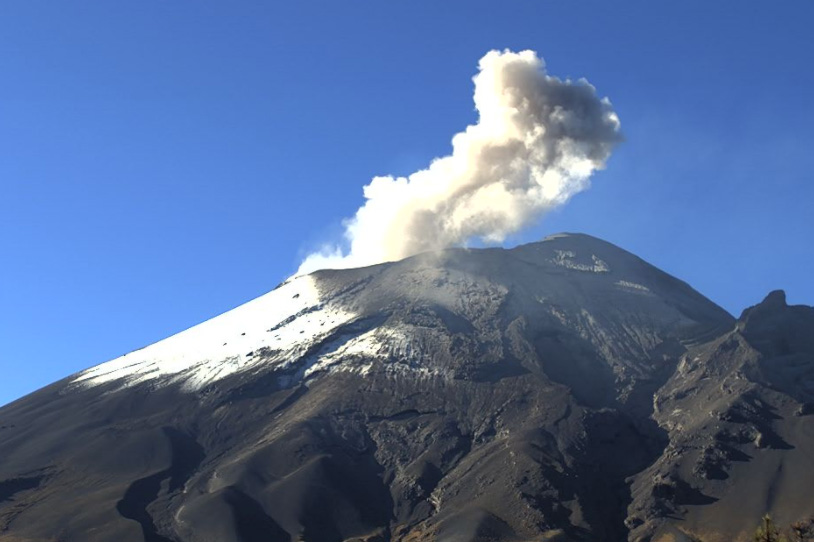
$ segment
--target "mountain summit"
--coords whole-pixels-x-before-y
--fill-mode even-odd
[[[450,249],[365,268],[321,271],[289,280],[262,297],[165,340],[64,379],[0,409],[0,539],[13,541],[98,540],[161,542],[519,541],[732,540],[749,532],[767,510],[784,522],[814,513],[810,490],[814,483],[814,308],[788,306],[780,291],[736,319],[687,285],[618,247],[586,235],[562,234],[512,249]]]

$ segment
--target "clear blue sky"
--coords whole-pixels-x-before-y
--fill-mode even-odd
[[[361,187],[375,174],[407,174],[450,150],[450,136],[475,120],[471,81],[478,59],[491,48],[534,49],[546,59],[551,75],[587,78],[615,104],[626,138],[589,190],[508,244],[518,244],[558,231],[581,231],[612,241],[683,279],[736,315],[774,288],[786,288],[791,302],[814,304],[813,258],[814,86],[814,3],[809,0],[778,2],[502,0],[226,2],[172,0],[55,2],[6,0],[0,11],[0,405],[53,381],[168,336],[266,292],[295,270],[304,253],[340,235],[342,221],[362,203]]]

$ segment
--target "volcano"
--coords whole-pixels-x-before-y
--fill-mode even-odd
[[[780,290],[735,318],[687,285],[614,245],[586,235],[562,234],[512,249],[451,249],[360,269],[326,270],[290,279],[266,295],[172,337],[57,382],[0,409],[0,541],[288,542],[687,541],[729,541],[748,537],[764,512],[787,524],[814,512],[814,307],[788,305]]]

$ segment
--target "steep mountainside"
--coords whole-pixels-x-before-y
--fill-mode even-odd
[[[655,524],[663,524],[666,516],[678,515],[684,519],[676,524],[684,532],[693,533],[708,542],[750,540],[756,518],[770,511],[780,524],[789,524],[814,514],[814,400],[814,308],[802,306],[787,306],[783,291],[774,291],[760,304],[744,311],[734,330],[689,351],[681,357],[677,370],[654,397],[654,419],[668,432],[669,444],[655,463],[637,477],[633,485],[635,497],[627,523],[637,532],[651,533]]]
[[[173,337],[65,379],[0,409],[0,540],[245,542],[424,541],[680,540],[695,533],[710,541],[731,539],[752,529],[755,518],[770,510],[786,521],[814,513],[814,462],[814,308],[788,307],[778,291],[737,320],[682,282],[611,244],[583,235],[560,235],[513,249],[449,250],[362,269],[325,271],[287,281],[269,294]]]

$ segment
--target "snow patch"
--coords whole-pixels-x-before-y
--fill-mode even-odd
[[[650,292],[649,288],[643,285],[636,283],[624,280],[616,281],[616,285],[626,288],[640,291],[645,292]]]
[[[571,237],[573,236],[567,233],[556,233],[558,234],[554,234],[546,236],[542,241],[544,242],[553,241],[553,240],[567,238]]]
[[[322,302],[314,279],[307,275],[290,280],[274,290],[230,311],[154,344],[82,372],[72,382],[87,387],[118,381],[123,387],[156,380],[158,384],[180,383],[185,391],[195,391],[229,375],[268,363],[283,363],[301,357],[313,343],[323,339],[340,326],[356,318],[356,314]],[[369,345],[352,343],[343,348],[349,352],[354,346],[360,349]]]
[[[554,264],[569,269],[587,272],[600,273],[605,273],[611,271],[606,262],[594,255],[591,255],[591,263],[584,263],[577,261],[577,252],[569,250],[555,250],[555,257],[550,261]]]
[[[368,360],[371,358],[380,357],[381,344],[375,335],[375,330],[371,330],[343,343],[337,348],[327,353],[320,355],[315,363],[305,369],[303,376],[307,379],[317,373],[333,370],[356,371],[366,374],[370,369],[372,365],[368,363],[361,364],[347,362],[356,359]]]

